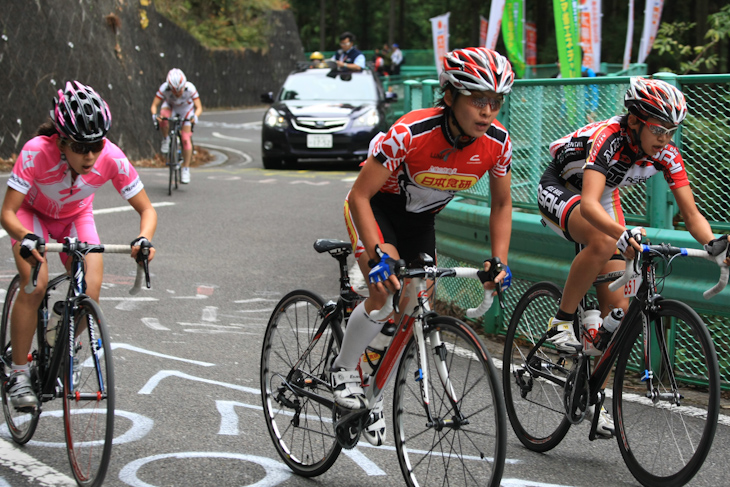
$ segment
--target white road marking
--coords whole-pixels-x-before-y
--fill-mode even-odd
[[[21,451],[10,443],[0,439],[0,464],[27,478],[31,484],[41,486],[76,486],[76,481],[61,473],[37,460],[31,456]]]
[[[189,363],[206,367],[214,366],[215,364],[211,363],[198,361],[184,358],[177,357],[148,350],[138,347],[124,343],[112,342],[111,346],[113,350],[118,348],[125,349],[149,355],[167,359],[172,360]]]
[[[221,150],[234,153],[240,156],[244,160],[241,165],[246,165],[252,162],[253,158],[248,154],[244,152],[224,146],[220,146],[212,145],[206,143],[204,144],[198,144],[202,147],[214,149]]]
[[[138,394],[145,394],[149,395],[163,379],[170,377],[176,377],[193,381],[201,382],[209,384],[218,385],[223,387],[257,395],[260,395],[260,389],[237,385],[203,378],[194,376],[175,370],[161,370],[148,380],[148,381],[138,392]]]
[[[146,317],[141,319],[142,323],[149,328],[155,330],[166,331],[170,329],[160,324],[158,318],[150,317]]]
[[[224,135],[218,132],[213,132],[211,136],[222,139],[235,141],[242,142],[252,142],[252,140],[247,138],[233,137]]]

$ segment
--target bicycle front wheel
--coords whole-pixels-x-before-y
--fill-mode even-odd
[[[336,439],[332,411],[318,402],[294,391],[291,384],[315,394],[331,397],[329,382],[329,367],[339,351],[339,345],[330,325],[325,329],[314,346],[303,356],[314,339],[323,321],[322,310],[325,301],[317,294],[304,290],[298,290],[290,293],[280,300],[271,316],[265,333],[261,357],[261,389],[264,413],[268,429],[278,454],[295,473],[307,477],[317,476],[328,470],[338,457],[341,447]]]
[[[16,275],[12,280],[6,293],[0,325],[0,338],[2,342],[0,370],[0,376],[2,380],[2,399],[4,416],[10,434],[14,442],[21,444],[25,444],[32,438],[37,426],[41,409],[37,408],[33,411],[18,411],[13,406],[7,390],[7,384],[6,365],[8,369],[12,363],[11,322],[11,312],[20,288],[20,276]],[[31,373],[31,379],[35,386],[38,381],[38,338],[36,333],[33,339],[29,353]]]
[[[67,357],[63,366],[64,406],[64,425],[68,455],[73,474],[81,487],[96,487],[102,485],[106,474],[111,454],[114,431],[114,420],[115,402],[113,365],[111,351],[111,343],[102,313],[96,302],[87,297],[79,303],[76,313],[76,335],[73,349]]]
[[[503,360],[503,382],[506,410],[515,434],[524,446],[533,451],[546,452],[558,445],[568,432],[570,424],[565,415],[563,392],[570,367],[550,343],[539,343],[546,331],[549,318],[557,313],[562,292],[555,284],[546,281],[537,283],[527,290],[519,301],[513,313],[506,337]]]
[[[717,426],[720,394],[720,376],[716,353],[711,337],[700,317],[686,304],[671,300],[661,300],[650,316],[649,326],[652,336],[646,341],[652,345],[652,364],[645,367],[643,357],[645,339],[641,318],[620,326],[632,326],[629,337],[620,353],[615,372],[613,406],[619,448],[627,466],[637,480],[647,486],[684,486],[700,469],[710,449]],[[647,382],[641,382],[647,370],[652,372],[654,391],[647,391]],[[653,392],[653,400],[647,396]]]
[[[173,180],[175,185],[175,188],[177,188],[177,172],[176,167],[178,154],[177,156],[177,137],[173,134],[169,134],[170,140],[170,145],[168,155],[169,178],[168,189],[168,195],[172,195]]]
[[[480,339],[470,327],[458,319],[442,316],[428,319],[425,330],[427,364],[420,364],[415,336],[408,344],[401,359],[395,384],[393,425],[396,448],[400,465],[407,485],[414,487],[453,485],[482,487],[500,485],[506,453],[506,422],[503,399],[496,369]],[[430,404],[423,404],[422,386],[427,386],[430,396]],[[421,371],[427,372],[427,381],[424,385],[419,379]],[[424,405],[429,410],[430,418],[424,416]]]

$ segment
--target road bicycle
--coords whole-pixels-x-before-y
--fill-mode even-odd
[[[12,406],[8,391],[8,378],[6,370],[10,369],[12,361],[11,326],[11,311],[20,289],[20,275],[15,275],[8,288],[0,322],[2,345],[0,351],[0,377],[2,381],[2,401],[5,420],[12,439],[19,444],[26,444],[34,435],[44,403],[57,398],[63,399],[63,420],[68,456],[73,474],[80,487],[96,487],[102,485],[109,464],[114,434],[114,376],[110,337],[103,314],[97,303],[85,294],[84,257],[90,253],[130,253],[130,245],[92,245],[68,237],[63,244],[50,243],[39,246],[39,252],[62,252],[72,257],[71,273],[57,276],[49,282],[37,315],[37,328],[28,357],[32,386],[40,402],[37,408],[17,410]],[[48,330],[48,323],[51,295],[68,283],[61,318],[55,330]],[[143,275],[149,288],[149,272],[147,262],[149,247],[143,245],[138,255],[137,277],[130,294],[136,294],[141,287]],[[34,270],[32,282],[23,289],[28,293],[34,290],[40,264]]]
[[[166,165],[169,169],[168,195],[172,195],[173,183],[174,189],[178,189],[178,186],[181,181],[181,165],[183,161],[182,150],[181,130],[183,123],[188,119],[182,119],[177,116],[173,118],[160,117],[160,120],[169,121],[169,131],[168,135],[170,139],[170,144],[167,156]]]
[[[624,461],[633,476],[644,486],[678,486],[686,484],[698,471],[710,450],[717,424],[720,396],[720,373],[714,345],[705,324],[694,310],[682,302],[662,297],[659,291],[675,257],[706,258],[721,266],[719,283],[704,293],[709,300],[727,284],[728,268],[723,262],[725,252],[715,258],[703,250],[679,248],[664,244],[659,245],[643,245],[635,263],[628,260],[625,271],[600,278],[598,282],[614,281],[609,284],[609,290],[626,289],[636,293],[620,325],[595,363],[584,353],[570,354],[560,353],[546,340],[547,322],[558,310],[562,294],[559,287],[548,281],[536,283],[523,294],[514,311],[507,332],[503,361],[503,382],[507,413],[515,433],[524,446],[533,451],[545,452],[557,446],[566,435],[570,426],[584,421],[587,407],[595,405],[595,411],[600,411],[606,397],[603,389],[615,364],[612,397],[616,439]],[[586,296],[576,314],[574,330],[579,338],[585,332],[580,316],[594,298]],[[593,414],[589,435],[590,440],[595,439],[599,414]],[[665,264],[664,275],[657,275],[659,263]],[[639,274],[642,282],[636,286]]]
[[[271,315],[264,337],[261,360],[261,386],[263,406],[268,429],[278,454],[295,473],[307,477],[319,476],[331,467],[343,448],[352,449],[357,445],[361,431],[374,421],[370,411],[395,373],[392,423],[398,460],[407,486],[443,485],[498,486],[503,473],[506,450],[506,416],[497,372],[480,338],[467,324],[453,317],[440,316],[431,310],[429,300],[439,278],[450,276],[488,279],[487,272],[466,268],[437,268],[426,254],[408,267],[401,267],[395,272],[400,279],[410,281],[401,300],[394,296],[393,300],[404,312],[397,325],[393,339],[367,383],[366,392],[369,408],[364,411],[350,411],[336,406],[330,382],[330,368],[338,353],[349,314],[364,297],[351,288],[346,257],[352,252],[351,243],[337,240],[317,240],[313,246],[318,253],[329,252],[340,264],[340,293],[339,300],[326,302],[318,295],[308,290],[294,290],[282,298]],[[485,292],[485,299],[479,307],[469,311],[469,316],[481,316],[491,305],[491,292]],[[388,299],[389,306],[369,315],[375,319],[385,318],[394,304]]]

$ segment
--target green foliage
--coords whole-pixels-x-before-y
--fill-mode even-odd
[[[713,49],[724,39],[730,38],[730,5],[726,5],[718,12],[708,16],[708,30],[705,36],[707,43],[699,46],[693,46],[684,41],[695,26],[695,23],[680,22],[664,23],[660,25],[654,47],[660,55],[667,53],[673,58],[679,61],[679,73],[684,74],[700,72],[712,72],[718,66],[719,56]]]
[[[164,15],[191,34],[207,48],[266,48],[266,41],[270,34],[270,26],[266,21],[266,13],[271,10],[279,10],[288,8],[288,3],[284,0],[155,0],[156,10]]]

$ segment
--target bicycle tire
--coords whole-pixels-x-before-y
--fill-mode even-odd
[[[710,335],[702,320],[692,308],[682,302],[671,300],[660,300],[651,314],[651,326],[659,333],[672,335],[673,345],[668,347],[679,367],[674,370],[682,398],[680,407],[671,401],[659,401],[655,403],[640,394],[646,391],[645,383],[639,381],[644,370],[632,371],[630,367],[631,359],[643,358],[643,329],[641,315],[633,322],[621,325],[632,327],[627,341],[620,352],[615,371],[613,406],[619,449],[629,470],[639,482],[646,486],[684,486],[700,469],[710,450],[717,426],[720,396],[720,375],[716,352]],[[660,393],[672,392],[666,372],[671,365],[667,357],[661,357],[659,370],[653,366],[653,384]],[[657,352],[651,352],[658,358]]]
[[[173,179],[176,179],[176,170],[175,166],[177,162],[177,138],[176,134],[169,134],[170,140],[170,145],[168,155],[169,176],[168,191],[168,196],[171,196],[172,192],[173,184]],[[177,187],[177,184],[175,180],[175,187]]]
[[[305,290],[296,290],[283,297],[276,306],[269,320],[264,337],[261,356],[261,385],[263,408],[268,430],[278,454],[291,470],[304,477],[314,477],[322,474],[332,466],[341,452],[341,447],[336,438],[332,410],[305,396],[297,395],[283,383],[300,359],[302,353],[306,350],[322,322],[324,301],[318,294]],[[331,396],[329,384],[329,367],[339,351],[339,344],[329,326],[306,358],[302,358],[299,369],[293,372],[292,381],[300,384],[315,393]],[[298,406],[299,410],[297,415],[294,405]]]
[[[74,340],[74,348],[64,361],[63,370],[64,426],[68,456],[72,472],[80,487],[98,487],[103,483],[110,461],[114,431],[115,397],[113,364],[111,350],[111,343],[103,315],[97,303],[85,296],[77,305],[76,312],[77,335]]]
[[[0,337],[2,337],[2,361],[0,373],[2,380],[2,396],[3,412],[8,430],[14,442],[21,445],[26,443],[34,436],[41,410],[39,406],[32,412],[17,411],[12,405],[7,390],[7,379],[5,365],[9,366],[12,362],[11,329],[11,314],[14,302],[20,289],[20,276],[16,275],[12,280],[6,293],[0,325]],[[34,390],[38,391],[38,331],[33,338],[29,354],[33,358],[29,363],[31,370],[31,376],[34,386]]]
[[[570,429],[570,423],[566,417],[563,396],[564,387],[543,378],[536,378],[531,374],[526,362],[529,352],[533,350],[545,332],[550,317],[555,316],[562,296],[561,288],[550,282],[544,281],[535,284],[526,291],[520,299],[512,315],[505,340],[502,372],[505,403],[508,417],[516,436],[525,447],[532,451],[539,452],[549,451],[560,443]],[[569,372],[552,344],[544,343],[534,353],[531,360],[532,366],[546,372],[552,372],[556,381],[564,384]]]
[[[428,385],[431,395],[428,407],[434,421],[431,425],[425,416],[420,381],[414,375],[421,370],[415,336],[407,344],[400,362],[395,384],[393,414],[394,437],[399,463],[407,485],[413,487],[453,485],[481,487],[486,486],[499,486],[504,469],[507,436],[506,417],[498,373],[483,343],[469,326],[456,318],[440,316],[427,319],[424,332],[428,365],[423,364],[423,369],[428,371]],[[437,367],[446,372],[444,377],[439,373]],[[464,418],[468,422],[461,424],[458,418]]]

